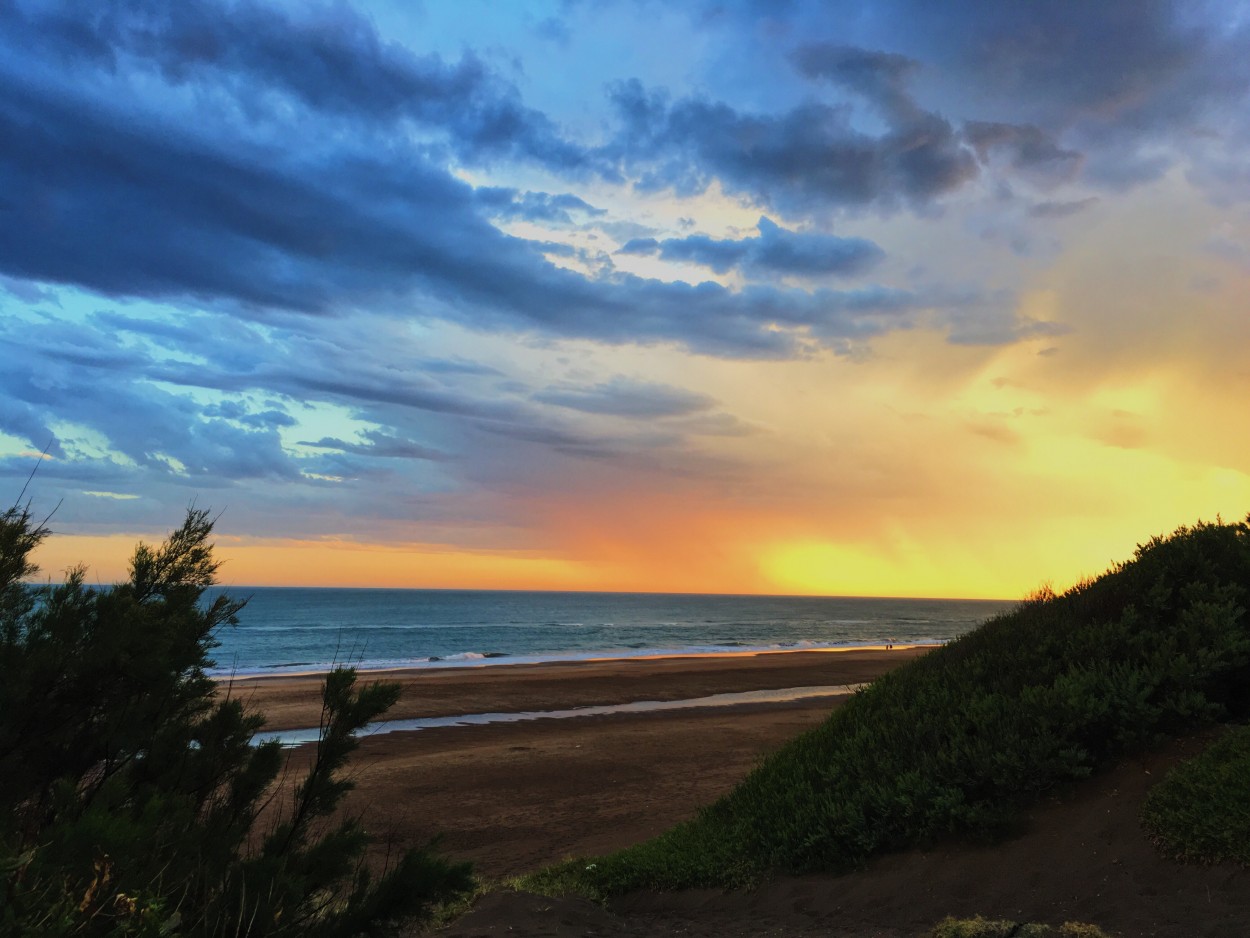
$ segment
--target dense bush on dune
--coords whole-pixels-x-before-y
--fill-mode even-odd
[[[688,822],[651,841],[607,857],[573,861],[532,876],[529,888],[613,894],[633,889],[740,885],[770,871],[848,871],[875,855],[952,837],[994,838],[1009,830],[1024,808],[1045,791],[1087,776],[1119,756],[1205,723],[1247,714],[1250,683],[1250,526],[1220,523],[1184,528],[1139,547],[1133,559],[1061,595],[1041,594],[961,638],[886,675],[853,698],[818,728],[798,738],[762,763],[735,790]]]

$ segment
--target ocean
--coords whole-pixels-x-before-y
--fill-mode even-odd
[[[237,626],[220,630],[214,655],[216,675],[286,673],[323,670],[337,663],[365,669],[396,667],[460,667],[510,663],[669,654],[840,647],[883,643],[936,644],[956,637],[1015,604],[1009,601],[453,590],[232,587],[223,592],[248,601]]]

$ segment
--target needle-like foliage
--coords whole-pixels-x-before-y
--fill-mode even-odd
[[[262,810],[277,793],[285,756],[274,742],[254,744],[264,719],[218,689],[206,673],[217,630],[234,624],[244,603],[204,594],[216,576],[209,513],[195,509],[161,547],[138,546],[127,581],[108,590],[87,587],[82,568],[70,571],[63,585],[36,588],[27,584],[36,571],[29,554],[49,533],[23,507],[0,515],[0,933],[33,935],[342,936],[377,932],[469,887],[468,867],[446,863],[425,851],[410,852],[377,877],[362,862],[368,839],[358,820],[336,816],[351,783],[342,775],[358,730],[395,703],[397,687],[380,682],[360,686],[351,668],[330,672],[323,693],[322,734],[308,773],[293,789],[292,802]]]

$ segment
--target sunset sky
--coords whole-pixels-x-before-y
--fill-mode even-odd
[[[784,593],[1010,598],[1100,572],[1148,537],[1200,519],[1242,519],[1250,509],[1250,4],[764,1],[290,2],[13,3],[0,1],[0,471],[10,504],[37,464],[27,495],[56,533],[36,557],[48,577],[81,560],[101,582],[121,577],[135,539],[159,539],[192,504],[213,509],[225,583]]]

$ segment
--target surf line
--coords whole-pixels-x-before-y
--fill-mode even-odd
[[[868,685],[864,683],[852,684],[808,686],[778,689],[725,693],[696,698],[662,701],[652,700],[544,711],[495,712],[381,721],[368,724],[359,735],[368,736],[452,726],[471,726],[545,719],[561,719],[627,713],[644,713],[672,710],[721,707],[755,703],[783,703],[853,694]],[[258,740],[276,740],[285,748],[318,741],[320,730],[315,727],[266,733],[262,732]]]

